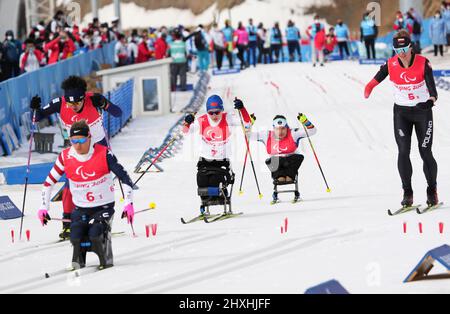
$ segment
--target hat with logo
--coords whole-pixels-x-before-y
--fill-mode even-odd
[[[408,47],[411,43],[411,39],[407,37],[398,37],[393,39],[393,47],[397,49],[400,48],[404,48]]]
[[[208,98],[206,106],[207,108],[207,112],[214,111],[224,111],[223,101],[220,96],[216,95],[212,95],[212,96]]]
[[[90,133],[90,129],[87,123],[74,123],[71,128],[70,131],[70,137],[78,136],[89,137]]]

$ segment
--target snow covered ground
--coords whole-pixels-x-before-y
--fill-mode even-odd
[[[353,62],[330,63],[324,68],[312,68],[310,64],[286,64],[262,66],[231,76],[212,77],[210,92],[222,95],[227,101],[227,109],[232,110],[231,100],[238,95],[257,117],[256,128],[269,128],[274,114],[287,114],[291,126],[297,126],[296,115],[303,111],[318,128],[318,134],[312,139],[333,192],[327,193],[308,143],[304,141],[302,146],[306,159],[301,169],[300,185],[303,201],[295,205],[284,203],[274,206],[269,205],[272,192],[270,175],[264,164],[266,156],[263,145],[252,143],[257,173],[264,196],[260,201],[249,167],[245,179],[243,196],[234,195],[234,209],[246,213],[242,217],[208,225],[202,222],[185,226],[180,223],[180,217],[190,218],[198,214],[199,201],[196,195],[195,167],[197,143],[191,137],[185,140],[183,153],[161,164],[166,172],[146,175],[135,195],[136,209],[145,209],[151,201],[157,203],[157,210],[136,217],[135,228],[139,238],[130,237],[130,227],[116,216],[114,231],[125,231],[127,235],[113,239],[116,267],[102,272],[87,268],[78,278],[73,274],[53,274],[68,266],[71,258],[71,244],[48,244],[57,239],[60,225],[53,222],[44,230],[35,217],[40,196],[38,185],[30,187],[25,226],[31,233],[31,242],[10,243],[10,229],[18,231],[19,221],[0,221],[0,292],[117,293],[302,293],[309,287],[336,277],[351,293],[450,293],[449,279],[403,284],[403,280],[428,250],[449,243],[450,225],[450,211],[448,207],[422,216],[412,213],[390,218],[386,213],[387,208],[397,208],[402,195],[400,180],[396,168],[397,150],[393,134],[391,89],[387,81],[377,87],[370,100],[363,100],[363,84],[371,79],[379,67],[361,66]],[[134,120],[112,143],[115,153],[130,172],[150,143],[165,135],[162,119],[158,123],[159,133],[155,133],[154,117]],[[450,165],[447,161],[450,153],[449,92],[440,91],[440,100],[435,110],[435,129],[434,152],[439,164],[439,190],[441,200],[447,202],[450,195]],[[426,186],[416,142],[413,140],[414,183],[416,203],[424,204]],[[236,157],[233,166],[239,182],[245,151],[241,129],[235,129],[234,136]],[[22,187],[2,187],[2,193],[10,196],[16,204],[21,204]],[[145,238],[145,225],[158,223],[157,237]],[[279,233],[285,219],[289,218],[289,231],[285,234]],[[98,265],[96,256],[88,255],[88,265]],[[56,217],[62,211],[58,203],[50,212]],[[444,234],[437,232],[440,221],[446,223]],[[441,273],[445,270],[438,265],[431,273]],[[170,126],[176,117],[167,117],[166,127]],[[418,232],[418,222],[423,222],[424,234]],[[408,234],[403,234],[403,222],[408,224]],[[448,60],[438,67],[450,69]],[[280,93],[272,86],[271,81],[280,87]],[[50,278],[44,279],[44,273],[50,273]]]

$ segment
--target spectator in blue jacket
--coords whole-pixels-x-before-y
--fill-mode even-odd
[[[442,18],[441,13],[440,11],[436,11],[435,15],[430,24],[430,36],[432,43],[434,46],[434,55],[437,56],[438,54],[438,50],[441,56],[443,56],[443,48],[447,43],[447,37],[446,39],[447,32],[445,20]]]
[[[225,37],[226,45],[225,53],[229,62],[230,69],[233,68],[233,64],[234,58],[233,53],[235,46],[234,48],[233,39],[235,30],[231,27],[231,24],[229,20],[225,20],[225,26],[222,30],[223,33]]]
[[[22,43],[14,38],[14,32],[10,30],[5,33],[5,39],[2,45],[3,46],[2,57],[2,62],[1,60],[2,67],[3,79],[6,80],[19,76],[21,74],[19,65],[20,57],[22,53]]]
[[[283,45],[282,34],[278,22],[276,22],[271,30],[271,40],[270,38],[271,46],[271,53],[273,57],[273,60],[275,63],[282,62],[282,43]]]
[[[337,24],[335,27],[335,33],[337,37],[338,45],[340,56],[343,60],[344,58],[344,50],[347,58],[350,57],[349,47],[348,46],[348,42],[350,39],[350,32],[348,27],[345,23],[344,25],[342,18],[337,20]]]
[[[444,4],[443,2],[441,13],[444,20],[445,20],[447,33],[446,32],[447,46],[450,46],[450,2],[445,2]]]
[[[361,42],[364,42],[365,44],[367,54],[367,58],[370,59],[372,58],[376,60],[375,41],[378,35],[378,28],[374,20],[370,17],[368,12],[363,15],[363,19],[360,25],[361,35]]]
[[[1,41],[0,44],[0,82],[4,81],[5,79],[3,75],[3,45]]]
[[[302,57],[300,43],[301,36],[300,31],[295,25],[294,21],[289,20],[288,25],[286,29],[286,38],[288,46],[289,54],[289,61],[294,63],[295,59],[295,55],[296,53],[300,62],[302,61]]]
[[[256,51],[257,53],[258,41],[257,43],[258,37],[257,35],[258,29],[253,23],[253,19],[249,19],[249,24],[247,27],[247,32],[249,36],[249,42],[247,54],[247,64],[248,66],[252,64],[255,68],[256,66],[257,60],[257,56]]]

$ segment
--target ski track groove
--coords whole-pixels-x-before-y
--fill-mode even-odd
[[[153,252],[147,253],[142,253],[145,252],[152,251],[160,247],[164,247],[156,251],[156,253],[164,253],[167,249],[165,246],[169,248],[176,248],[190,245],[195,243],[199,240],[204,238],[204,234],[198,234],[191,236],[187,239],[183,238],[179,238],[162,243],[147,245],[138,249],[120,254],[115,258],[115,266],[121,266],[116,262],[122,260],[128,260],[133,258],[130,256],[141,256],[143,255],[154,254]],[[9,293],[20,293],[44,286],[48,286],[61,281],[61,275],[70,275],[70,271],[57,275],[48,279],[42,279],[44,275],[38,276],[0,287],[0,292],[9,291]],[[227,233],[220,233],[209,237],[204,240],[216,239],[227,235]],[[41,280],[45,280],[45,282],[37,283],[33,285],[27,286],[31,281],[31,284]],[[81,271],[84,276],[86,271],[81,270]],[[18,288],[11,291],[11,289]],[[21,287],[26,286],[28,287]]]
[[[334,239],[343,238],[361,233],[361,229],[339,235],[333,235],[327,236],[327,234],[333,234],[337,231],[328,232],[304,238],[311,238],[311,239],[291,247],[291,245],[305,239],[303,238],[291,239],[277,243],[268,247],[259,249],[221,262],[227,266],[218,269],[214,266],[218,264],[212,264],[199,269],[165,279],[139,286],[133,289],[127,290],[123,293],[149,292],[158,294],[162,293],[166,293],[204,281],[213,279],[216,277],[232,272],[236,270],[240,270],[278,258],[283,255],[287,255],[297,250],[307,248],[313,246],[329,239]],[[158,286],[162,286],[164,288],[153,289]],[[166,282],[169,285],[165,286]]]

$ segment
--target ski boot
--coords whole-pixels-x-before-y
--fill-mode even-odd
[[[299,192],[295,192],[295,196],[293,202],[291,203],[295,203],[294,204],[300,201],[300,194]]]
[[[435,206],[439,204],[438,196],[436,188],[432,188],[428,187],[427,190],[427,205],[430,206]]]
[[[200,209],[200,217],[205,217],[209,216],[209,213],[205,207],[206,206],[201,206]]]
[[[413,204],[413,191],[411,190],[404,190],[404,194],[403,199],[401,203],[401,204],[404,208],[411,207]]]
[[[278,193],[274,192],[276,193],[273,193],[273,199],[271,203],[271,205],[274,205],[278,203],[279,202]]]
[[[66,241],[70,239],[70,235],[71,231],[70,227],[63,227],[63,228],[60,234],[59,235],[60,241]]]
[[[66,241],[70,239],[70,235],[71,231],[70,226],[71,228],[71,223],[69,222],[63,222],[62,231],[59,235],[60,240],[62,241]],[[71,218],[71,214],[63,214],[63,219],[70,220]]]

